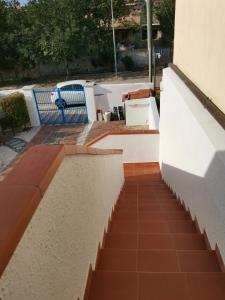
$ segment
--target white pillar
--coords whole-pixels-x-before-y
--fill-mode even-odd
[[[30,85],[28,86],[24,86],[21,91],[22,91],[23,95],[24,94],[27,107],[29,116],[30,118],[30,122],[32,127],[39,126],[40,126],[40,121],[37,109],[35,100],[33,94],[33,90],[35,86],[36,85]]]
[[[90,123],[97,120],[96,111],[95,95],[93,94],[95,93],[94,88],[94,83],[92,82],[87,82],[84,87],[86,100],[87,111],[88,115],[88,119],[89,123]]]
[[[150,98],[149,115],[149,129],[152,130],[159,130],[159,114],[158,109],[156,103],[156,101],[154,97],[152,97]]]

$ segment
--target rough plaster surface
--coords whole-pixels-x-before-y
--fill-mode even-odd
[[[225,0],[219,0],[214,1],[210,0],[176,0],[176,7],[175,33],[174,50],[174,63],[200,88],[225,114],[225,99],[224,101],[225,89],[224,81],[225,75],[225,57],[224,53],[225,43],[225,37],[224,33],[225,23],[224,13],[225,9]]]
[[[122,187],[124,179],[121,155],[96,156],[86,155],[78,155],[65,158],[52,181],[39,206],[8,265],[0,281],[0,300],[63,300],[82,299],[90,263],[94,267],[98,245],[102,238],[110,213]]]
[[[159,144],[159,134],[133,134],[131,135],[109,135],[93,144],[92,147],[102,149],[123,149],[123,163],[130,163],[153,162],[158,162]]]
[[[159,160],[161,165],[162,175],[165,180],[190,209],[193,218],[197,217],[198,222],[201,230],[205,229],[212,247],[214,249],[217,242],[225,263],[225,156],[225,132],[223,129],[208,112],[179,78],[171,69],[165,69],[163,77],[163,90],[161,96],[160,137],[160,143]]]

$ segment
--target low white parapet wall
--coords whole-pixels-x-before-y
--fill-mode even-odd
[[[125,101],[125,105],[126,123],[127,126],[146,125],[148,125],[149,129],[152,130],[159,130],[159,113],[157,107],[156,102],[154,97],[148,97],[150,98],[146,98],[134,100],[129,100]]]
[[[60,300],[83,299],[90,263],[94,269],[99,244],[102,240],[113,207],[123,186],[124,178],[122,159],[122,154],[92,155],[78,155],[66,156],[63,160],[43,197],[17,247],[0,280],[0,298],[11,300],[29,300],[33,299]],[[97,152],[93,148],[91,153]]]
[[[218,245],[225,263],[225,235],[224,231],[225,225],[225,131],[204,107],[179,77],[175,73],[172,69],[169,68],[164,70],[161,97],[160,122],[160,151],[159,157],[163,179],[171,186],[174,191],[184,202],[187,208],[189,208],[193,219],[196,217],[201,231],[205,230],[207,234],[210,244],[213,249]]]
[[[92,147],[103,149],[123,149],[123,163],[132,163],[153,162],[158,162],[159,144],[159,132],[155,131],[145,130],[147,131],[137,130],[133,131],[128,129],[127,131],[115,132],[111,132],[92,144]]]
[[[153,89],[153,83],[147,82],[143,83],[132,83],[118,84],[119,83],[112,84],[96,84],[94,87],[96,109],[101,109],[103,112],[108,111],[113,111],[113,107],[118,106],[125,105],[122,101],[122,95],[127,93],[141,89]]]

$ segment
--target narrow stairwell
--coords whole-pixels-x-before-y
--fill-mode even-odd
[[[184,208],[161,179],[159,167],[157,164],[134,164],[125,166],[125,184],[112,216],[108,231],[98,258],[96,269],[92,274],[90,286],[84,299],[93,300],[220,300],[225,300],[225,274],[221,270],[215,252],[207,249],[203,234],[199,234],[194,223]]]

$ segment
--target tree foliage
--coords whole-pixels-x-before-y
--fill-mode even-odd
[[[77,57],[88,56],[94,64],[112,64],[113,60],[113,52],[111,22],[111,15],[110,0],[30,0],[26,6],[20,6],[19,2],[15,0],[7,1],[0,0],[0,49],[1,53],[0,60],[0,70],[13,69],[20,68],[25,69],[37,66],[41,63],[65,63],[68,69],[68,64]],[[123,0],[114,0],[114,12],[117,19],[123,18],[125,8]]]
[[[166,46],[171,46],[173,45],[174,35],[174,30],[175,10],[175,0],[163,0],[161,4],[159,5],[154,5],[153,3],[153,13],[155,17],[159,20],[160,24],[160,29],[162,33],[162,37],[161,42]]]

